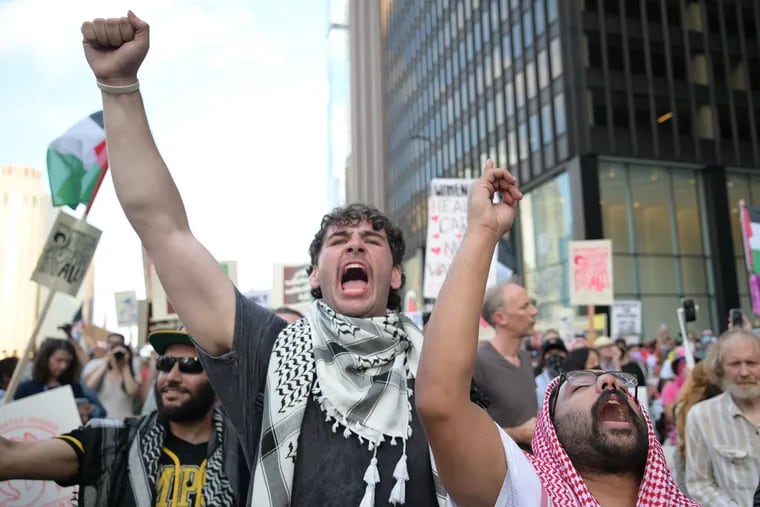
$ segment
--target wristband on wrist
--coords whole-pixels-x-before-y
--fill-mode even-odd
[[[139,80],[137,80],[133,83],[128,85],[119,86],[109,85],[103,83],[99,81],[96,81],[98,88],[105,93],[114,95],[127,94],[133,93],[139,90]]]

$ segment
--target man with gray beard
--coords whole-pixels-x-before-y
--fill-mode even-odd
[[[688,494],[697,501],[705,505],[738,506],[753,506],[753,497],[760,474],[760,436],[760,337],[746,329],[732,329],[722,335],[714,345],[706,360],[713,383],[723,388],[723,394],[694,405],[687,415],[686,432],[686,486]]]
[[[93,419],[86,426],[52,439],[33,442],[15,442],[0,438],[0,481],[16,479],[53,480],[64,486],[79,485],[78,500],[80,506],[97,507],[130,507],[140,505],[170,506],[239,505],[244,501],[249,475],[237,438],[220,409],[216,407],[216,397],[190,338],[184,331],[160,330],[151,333],[149,341],[159,355],[156,365],[158,372],[155,389],[157,410],[141,417],[121,420]]]

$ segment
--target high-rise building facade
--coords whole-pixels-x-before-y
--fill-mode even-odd
[[[329,89],[327,117],[328,129],[328,210],[346,202],[346,172],[351,151],[350,78],[348,35],[348,0],[329,0],[328,7],[327,53],[328,60],[327,65]]]
[[[383,78],[385,35],[387,31],[387,16],[394,2],[390,0],[376,0],[366,1],[350,0],[349,5],[349,47],[351,80],[350,84],[351,146],[346,178],[346,201],[367,203],[383,208],[386,201],[387,182],[386,177],[387,167],[385,97]]]
[[[675,310],[684,296],[694,298],[701,307],[697,327],[724,328],[728,307],[741,306],[750,311],[749,294],[740,241],[737,206],[740,198],[760,204],[760,45],[757,31],[760,24],[760,4],[754,0],[413,0],[392,3],[387,21],[384,73],[387,149],[387,210],[401,223],[412,249],[424,246],[428,186],[433,177],[476,177],[487,156],[514,172],[526,194],[513,235],[517,236],[519,270],[545,317],[569,305],[567,247],[570,240],[610,238],[613,242],[615,298],[642,301],[645,334],[651,337],[662,323],[676,329]]]
[[[0,356],[22,353],[37,321],[39,294],[38,285],[30,280],[45,241],[45,236],[51,211],[51,206],[39,170],[21,166],[3,166],[0,171]]]

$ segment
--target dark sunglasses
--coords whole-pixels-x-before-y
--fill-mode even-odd
[[[159,356],[156,363],[156,370],[169,373],[173,368],[175,364],[179,364],[179,370],[181,373],[192,374],[198,374],[203,372],[203,367],[199,359],[194,357]]]
[[[605,371],[577,370],[560,373],[559,381],[550,394],[549,407],[549,415],[553,419],[556,407],[557,400],[560,389],[565,382],[571,385],[580,386],[590,386],[596,384],[598,378],[603,375],[611,375],[620,389],[627,390],[633,388],[636,401],[638,400],[637,379],[635,376],[621,371],[613,371],[609,372]]]

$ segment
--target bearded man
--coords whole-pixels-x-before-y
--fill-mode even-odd
[[[0,438],[0,481],[15,479],[54,480],[64,486],[79,485],[79,506],[116,507],[130,507],[140,505],[184,505],[198,507],[209,505],[241,505],[244,500],[249,476],[238,441],[225,416],[216,405],[216,397],[190,338],[184,331],[159,330],[151,333],[149,341],[159,355],[156,365],[159,372],[155,389],[158,410],[138,418],[128,418],[123,420],[93,419],[86,426],[52,439],[33,442],[16,442]]]
[[[615,506],[672,506],[695,505],[679,491],[672,478],[648,416],[629,391],[636,386],[637,379],[628,373],[596,370],[566,372],[552,381],[537,419],[535,433],[531,443],[534,455],[524,454],[512,438],[469,399],[470,381],[476,360],[479,316],[492,256],[498,240],[510,230],[515,217],[516,204],[522,197],[514,177],[507,170],[495,168],[489,159],[481,177],[471,187],[468,206],[468,226],[440,293],[426,331],[417,377],[416,405],[431,445],[440,476],[453,501],[460,506],[552,505]]]
[[[713,346],[707,357],[707,368],[713,383],[722,387],[724,393],[694,405],[687,414],[686,433],[686,487],[690,496],[704,505],[753,505],[753,497],[760,472],[760,439],[757,434],[760,430],[760,337],[748,330],[737,328],[724,333]]]

